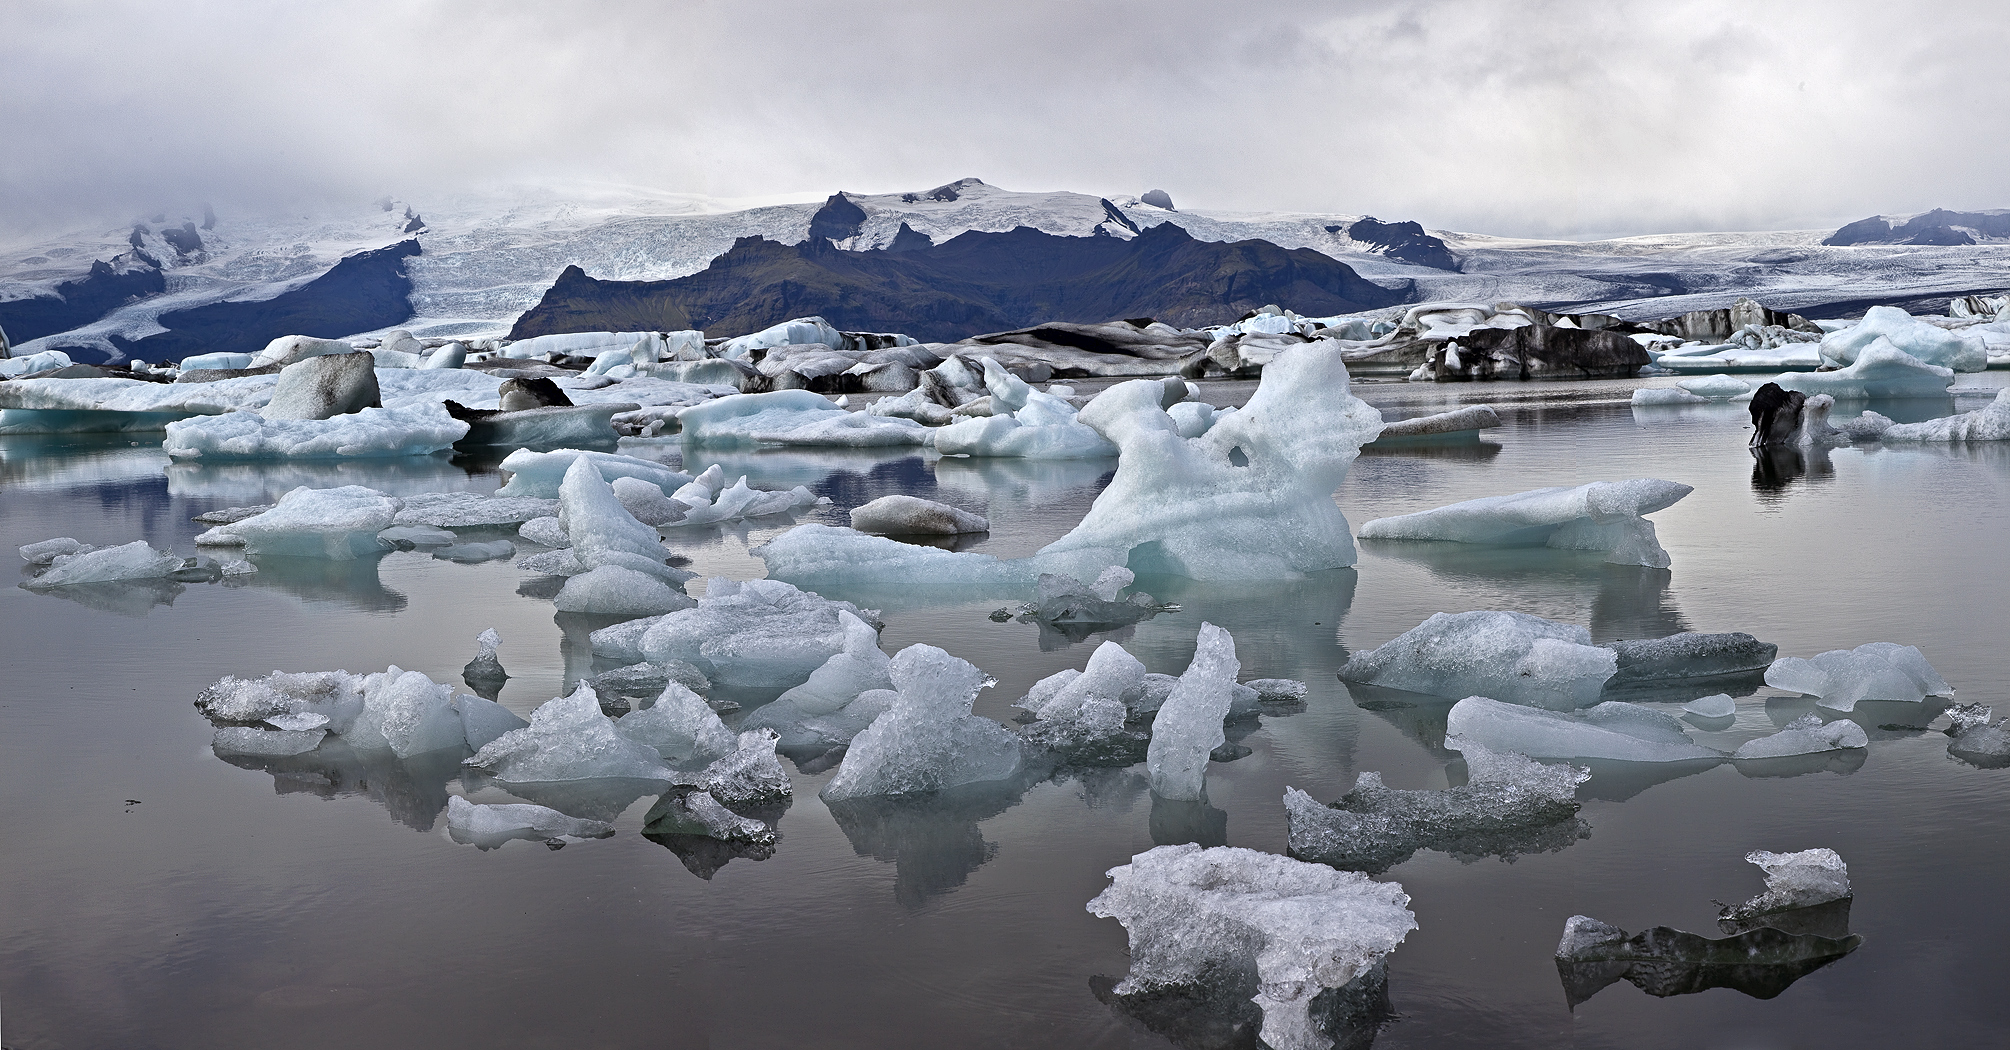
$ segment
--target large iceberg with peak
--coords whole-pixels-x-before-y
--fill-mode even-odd
[[[1552,487],[1510,495],[1480,498],[1416,513],[1371,520],[1360,528],[1363,539],[1431,540],[1610,552],[1607,562],[1666,569],[1671,559],[1658,542],[1654,525],[1643,516],[1671,506],[1693,491],[1693,487],[1652,477],[1618,482],[1596,482],[1574,487]]]
[[[1364,875],[1239,847],[1159,846],[1108,872],[1112,884],[1086,905],[1091,914],[1119,920],[1130,936],[1130,970],[1114,991],[1120,995],[1163,991],[1220,992],[1219,985],[1257,988],[1252,998],[1262,1011],[1262,1044],[1281,1050],[1332,1046],[1331,1040],[1320,1035],[1310,1013],[1314,999],[1324,990],[1344,987],[1372,972],[1417,925],[1400,884],[1373,881]]]
[[[1820,354],[1824,363],[1839,367],[1855,364],[1862,352],[1881,341],[1925,364],[1948,368],[1958,372],[1981,372],[1988,367],[1986,342],[1976,333],[1949,330],[1911,316],[1903,308],[1892,306],[1874,306],[1867,310],[1861,322],[1851,327],[1828,333],[1820,340]]]
[[[1351,394],[1340,351],[1309,344],[1288,349],[1266,368],[1255,394],[1240,411],[1223,414],[1200,436],[1185,438],[1164,406],[1165,383],[1136,379],[1105,390],[1077,418],[1122,450],[1115,476],[1074,530],[1029,558],[1004,561],[985,555],[904,544],[842,528],[803,525],[756,549],[775,578],[804,582],[934,581],[936,585],[968,592],[1030,592],[1042,572],[1093,579],[1107,566],[1207,580],[1295,578],[1303,573],[1352,565],[1357,555],[1347,522],[1331,498],[1363,444],[1374,439],[1383,425],[1378,412]]]

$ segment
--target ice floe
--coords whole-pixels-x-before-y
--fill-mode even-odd
[[[1980,372],[1988,367],[1986,343],[1978,334],[1946,329],[1909,315],[1904,309],[1892,306],[1872,306],[1857,325],[1826,334],[1820,341],[1820,355],[1825,363],[1836,366],[1853,365],[1865,351],[1882,343],[1925,364],[1947,368],[1957,372]]]
[[[931,431],[912,420],[852,412],[836,406],[825,396],[806,390],[784,390],[765,393],[731,395],[683,410],[678,417],[686,443],[704,446],[752,446],[763,445],[857,447],[920,446]]]
[[[33,590],[47,590],[64,586],[132,580],[169,578],[184,567],[185,560],[169,552],[157,550],[141,539],[126,544],[86,549],[81,546],[73,553],[54,553],[49,555],[48,570],[21,585]],[[30,547],[42,547],[37,556],[50,550],[45,544],[58,541],[47,541]],[[32,565],[37,559],[29,556],[29,547],[21,549]]]
[[[1303,859],[1369,872],[1384,871],[1422,849],[1436,849],[1463,855],[1500,855],[1507,857],[1568,847],[1585,832],[1576,819],[1576,787],[1590,777],[1587,770],[1567,765],[1545,765],[1514,753],[1496,752],[1469,742],[1463,752],[1469,775],[1467,784],[1441,791],[1396,790],[1384,786],[1379,772],[1362,772],[1352,789],[1329,806],[1321,805],[1306,793],[1287,786],[1284,798],[1291,855]]]
[[[573,839],[578,840],[604,838],[615,834],[612,824],[602,821],[574,818],[547,807],[531,804],[475,804],[458,795],[448,797],[447,824],[449,836],[458,843],[475,845],[483,849],[493,849],[514,838],[540,841]]]
[[[819,794],[830,801],[871,797],[927,794],[966,785],[1007,780],[1021,771],[1024,759],[1019,737],[992,720],[970,714],[977,693],[991,683],[978,668],[933,646],[915,645],[902,650],[891,659],[888,672],[897,695],[890,708],[853,739],[836,773]]]
[[[1800,716],[1776,733],[1746,742],[1736,749],[1732,757],[1738,760],[1778,758],[1820,753],[1827,751],[1868,747],[1868,738],[1864,729],[1853,721],[1842,719],[1825,723],[1819,715],[1811,713]]]
[[[1191,844],[1157,847],[1108,872],[1113,883],[1087,905],[1092,914],[1122,922],[1130,938],[1130,972],[1114,991],[1120,995],[1179,989],[1214,991],[1208,985],[1226,984],[1242,992],[1253,983],[1255,1003],[1262,1009],[1262,1044],[1281,1050],[1331,1047],[1331,1040],[1317,1032],[1311,1013],[1312,1002],[1322,991],[1346,986],[1370,973],[1417,925],[1400,884],[1373,882],[1364,875],[1237,847],[1206,848]]]
[[[608,778],[669,781],[676,779],[654,748],[621,734],[601,710],[592,687],[582,684],[570,696],[550,700],[533,711],[528,725],[499,736],[479,749],[465,764],[486,771],[505,783],[536,783]]]
[[[1589,629],[1516,612],[1479,611],[1454,614],[1437,613],[1415,628],[1372,650],[1354,654],[1338,673],[1342,680],[1449,697],[1481,695],[1512,703],[1564,709],[1593,705],[1619,664],[1614,650],[1591,645]]]
[[[1971,441],[2010,441],[2010,389],[1999,391],[1990,405],[1973,411],[1915,423],[1893,424],[1883,428],[1878,436],[1887,444]]]
[[[209,546],[239,546],[251,554],[350,559],[389,549],[391,543],[379,538],[379,533],[393,525],[402,506],[400,500],[373,489],[353,485],[320,490],[303,486],[287,492],[271,509],[241,520],[216,527],[197,536],[196,543]]]
[[[863,533],[900,535],[957,535],[989,532],[989,522],[982,516],[937,502],[903,494],[890,494],[873,500],[850,511],[851,528]]]
[[[1157,711],[1152,724],[1152,737],[1147,752],[1147,773],[1154,795],[1171,800],[1194,800],[1204,797],[1206,768],[1212,751],[1224,742],[1223,723],[1228,715],[1232,693],[1240,667],[1231,635],[1223,629],[1205,621],[1200,625],[1194,657],[1172,692]]]
[[[1860,700],[1918,702],[1929,696],[1952,696],[1955,692],[1915,647],[1886,642],[1873,642],[1858,646],[1853,650],[1832,650],[1808,659],[1784,657],[1774,661],[1765,673],[1765,684],[1817,698],[1818,705],[1838,711],[1851,711]]]
[[[1486,497],[1410,514],[1372,520],[1360,527],[1363,539],[1438,540],[1467,543],[1530,546],[1610,552],[1607,562],[1666,569],[1671,559],[1657,541],[1654,525],[1642,516],[1669,507],[1693,491],[1689,485],[1643,477],[1622,482],[1597,482],[1575,487],[1553,487],[1504,496]]]
[[[1771,380],[1781,388],[1810,395],[1827,393],[1837,400],[1858,400],[1880,398],[1944,397],[1953,380],[1954,370],[1923,362],[1884,341],[1876,341],[1861,350],[1850,365],[1830,371],[1784,373]]]
[[[846,649],[847,636],[840,612],[871,622],[877,615],[846,602],[830,600],[777,580],[736,581],[714,576],[694,608],[593,631],[592,642],[595,655],[622,662],[686,662],[699,670],[714,684],[730,688],[782,689],[802,683],[832,656]]]
[[[395,408],[371,408],[327,419],[267,419],[255,412],[233,412],[222,415],[193,417],[168,423],[163,448],[176,459],[207,459],[359,458],[428,455],[448,449],[466,434],[469,425],[453,418],[438,404],[421,404]]]
[[[1602,759],[1633,762],[1669,762],[1722,759],[1723,753],[1692,743],[1678,719],[1635,704],[1609,701],[1577,713],[1547,711],[1472,695],[1456,703],[1448,714],[1445,748],[1462,751],[1468,741],[1495,752],[1513,752],[1537,759]]]
[[[991,394],[992,414],[949,424],[929,434],[929,442],[942,455],[1001,456],[1037,459],[1083,459],[1115,456],[1118,448],[1091,427],[1079,422],[1075,406],[1059,397],[1031,389],[1025,381],[1004,371],[993,359],[983,359],[984,381]]]

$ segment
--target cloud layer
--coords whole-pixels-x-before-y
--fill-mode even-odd
[[[1592,236],[1677,230],[1821,227],[1879,212],[2010,206],[2000,173],[2010,159],[2010,84],[1978,42],[1995,15],[1985,3],[1526,0],[1522,2],[1016,3],[823,2],[514,4],[361,0],[337,5],[13,3],[0,8],[0,57],[11,86],[0,98],[8,145],[0,155],[9,226],[123,217],[199,198],[263,204],[450,194],[487,185],[592,179],[721,196],[904,191],[971,175],[1008,188],[1124,193],[1162,186],[1185,208],[1359,211],[1444,228],[1529,236]]]

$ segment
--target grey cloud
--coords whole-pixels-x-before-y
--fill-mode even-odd
[[[0,98],[7,227],[113,220],[199,198],[270,207],[300,199],[368,199],[387,192],[415,201],[485,185],[592,179],[727,196],[906,190],[972,175],[1012,188],[1124,193],[1162,185],[1186,208],[1360,211],[1444,228],[1540,237],[1831,225],[1877,212],[2010,206],[1998,173],[2010,156],[2010,86],[1984,49],[1945,27],[1989,22],[1992,5],[1701,1],[1645,4],[1566,0],[1309,3],[633,3],[541,5],[366,0],[328,5],[15,3],[0,8],[0,56],[11,86]]]

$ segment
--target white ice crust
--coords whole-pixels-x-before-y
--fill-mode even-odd
[[[912,420],[852,412],[835,406],[827,397],[807,390],[783,390],[764,393],[731,395],[683,410],[678,416],[685,442],[705,446],[750,446],[763,445],[855,447],[920,446],[930,431]]]
[[[386,550],[389,546],[378,534],[393,525],[402,507],[402,501],[361,485],[319,489],[301,486],[286,493],[271,509],[239,521],[216,527],[198,536],[196,543],[211,546],[243,546],[247,553],[295,557],[317,557],[345,560]]]
[[[1308,1006],[1320,990],[1341,987],[1361,976],[1392,952],[1417,925],[1400,884],[1373,881],[1364,875],[1238,847],[1205,848],[1188,844],[1157,847],[1108,872],[1113,883],[1086,906],[1094,916],[1118,919],[1130,936],[1130,971],[1116,991],[1123,994],[1194,985],[1221,971],[1254,971],[1259,988],[1254,1000],[1263,1009],[1262,1041],[1277,1050],[1331,1046],[1315,1033]]]
[[[438,404],[424,404],[395,408],[371,408],[326,419],[267,420],[255,412],[235,412],[214,416],[198,416],[167,424],[164,449],[176,459],[282,459],[373,458],[431,454],[448,449],[468,432],[468,424],[453,418]]]
[[[681,660],[696,667],[717,685],[751,688],[786,688],[803,682],[832,656],[846,650],[847,635],[841,612],[867,620],[874,616],[847,602],[829,600],[777,580],[735,581],[717,576],[708,581],[706,593],[693,608],[593,631],[592,642],[595,655],[624,662]]]
[[[1618,482],[1595,482],[1575,487],[1553,487],[1510,495],[1476,499],[1416,513],[1372,520],[1360,527],[1362,538],[1448,541],[1483,544],[1542,546],[1560,549],[1610,551],[1608,562],[1666,569],[1670,557],[1658,543],[1654,525],[1642,516],[1671,506],[1694,490],[1690,486],[1651,477]]]
[[[1980,372],[1988,367],[1986,344],[1980,335],[1970,332],[1949,330],[1912,317],[1902,308],[1891,306],[1874,306],[1867,310],[1861,322],[1851,327],[1825,334],[1820,343],[1820,356],[1825,363],[1836,366],[1847,366],[1855,363],[1864,351],[1880,343],[1902,352],[1925,364],[1952,369],[1957,372]]]
[[[1944,397],[1953,380],[1954,370],[1921,361],[1881,338],[1863,348],[1849,366],[1826,372],[1787,372],[1771,380],[1785,390],[1810,394],[1828,394],[1839,401],[1877,398]]]
[[[1604,685],[1617,671],[1617,655],[1610,649],[1591,645],[1589,629],[1511,611],[1477,611],[1454,614],[1440,613],[1376,649],[1354,655],[1340,671],[1341,679],[1447,697],[1481,695],[1512,703],[1559,709],[1595,705]]]

